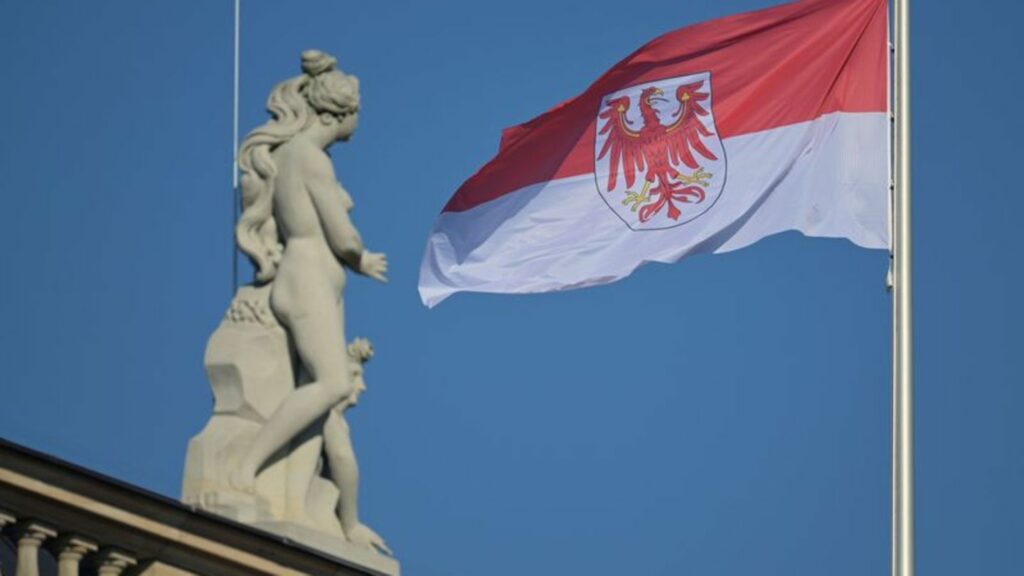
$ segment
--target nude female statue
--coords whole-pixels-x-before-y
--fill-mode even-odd
[[[364,249],[363,243],[348,214],[354,203],[335,178],[332,163],[325,151],[335,142],[348,140],[357,127],[359,104],[358,80],[336,69],[336,59],[319,51],[307,51],[302,54],[302,74],[275,86],[267,103],[273,119],[246,136],[239,155],[243,211],[236,229],[237,245],[253,260],[258,283],[272,282],[270,307],[293,341],[301,363],[312,382],[294,389],[261,428],[236,469],[231,481],[237,489],[254,493],[256,475],[270,456],[352,394],[355,388],[346,345],[341,296],[345,284],[346,268],[386,283],[387,257]]]

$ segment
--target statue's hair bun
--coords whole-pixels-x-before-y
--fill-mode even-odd
[[[311,76],[316,76],[335,69],[337,64],[337,58],[318,50],[307,50],[302,53],[302,71]]]

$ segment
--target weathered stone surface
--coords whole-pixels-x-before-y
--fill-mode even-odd
[[[239,248],[254,264],[257,285],[241,287],[207,346],[205,364],[214,397],[213,415],[202,432],[190,441],[183,483],[183,500],[204,509],[284,535],[324,551],[364,564],[372,559],[378,572],[397,575],[398,567],[382,538],[360,520],[358,509],[359,471],[344,412],[356,404],[365,388],[363,365],[374,354],[369,341],[358,339],[350,344],[345,337],[342,294],[350,272],[386,282],[387,256],[367,250],[349,215],[355,204],[337,181],[327,148],[352,136],[359,122],[359,80],[339,70],[333,56],[314,50],[302,53],[302,74],[277,84],[267,102],[273,118],[247,135],[239,151],[242,210],[234,232]]]
[[[182,501],[245,523],[270,522],[291,522],[315,529],[337,538],[345,539],[334,510],[339,494],[333,484],[317,476],[322,450],[321,421],[294,440],[265,466],[257,477],[255,494],[239,490],[231,484],[231,475],[263,423],[295,386],[294,359],[284,330],[268,310],[269,288],[242,286],[223,321],[210,338],[206,353],[206,369],[214,395],[214,412],[204,429],[191,440],[187,453],[182,496]]]

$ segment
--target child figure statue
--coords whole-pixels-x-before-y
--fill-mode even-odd
[[[373,357],[373,348],[368,340],[359,338],[353,341],[348,347],[349,366],[353,388],[351,394],[333,409],[328,416],[323,431],[324,451],[330,470],[329,476],[339,491],[338,517],[345,534],[349,541],[362,546],[375,548],[380,552],[391,555],[382,538],[359,520],[357,503],[359,476],[358,466],[351,440],[349,427],[344,415],[347,410],[357,405],[361,394],[366,390],[364,378],[364,365]]]

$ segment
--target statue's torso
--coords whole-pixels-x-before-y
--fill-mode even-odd
[[[277,170],[274,185],[273,212],[285,248],[275,279],[275,292],[272,303],[275,308],[285,307],[290,308],[301,307],[303,301],[309,299],[317,300],[328,295],[319,293],[326,288],[331,289],[330,297],[337,299],[344,287],[345,277],[343,267],[332,251],[326,239],[321,220],[308,188],[308,175],[303,169],[302,154],[324,154],[320,150],[298,143],[289,143],[278,148],[273,154]]]

